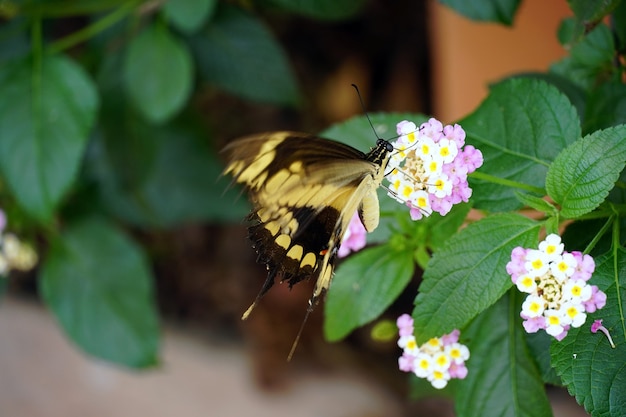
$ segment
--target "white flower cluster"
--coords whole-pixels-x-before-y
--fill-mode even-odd
[[[20,241],[18,237],[10,233],[6,233],[5,229],[6,223],[6,217],[3,211],[0,209],[0,276],[4,276],[12,269],[26,271],[32,269],[36,264],[38,260],[37,254],[32,247]]]
[[[405,314],[398,318],[397,322],[400,337],[397,344],[403,349],[403,353],[399,360],[399,369],[406,372],[413,372],[417,377],[424,378],[431,382],[432,386],[438,389],[443,389],[451,378],[464,379],[468,372],[464,362],[469,359],[470,353],[468,348],[458,342],[460,331],[456,330],[439,338],[433,338],[418,347],[413,332],[413,320],[409,315]]]
[[[521,316],[524,320],[523,326],[529,334],[543,329],[558,340],[563,340],[571,326],[577,328],[586,322],[587,314],[603,307],[606,302],[606,295],[595,286],[587,283],[596,267],[593,258],[578,252],[566,252],[559,236],[551,233],[539,245],[538,249],[528,249],[517,247],[512,251],[511,260],[507,265],[507,271],[511,276],[513,282],[521,292],[529,294],[522,305]]]
[[[411,209],[411,216],[415,221],[435,211],[445,216],[455,204],[468,201],[472,191],[467,182],[467,175],[482,165],[483,159],[480,151],[469,145],[464,147],[465,139],[465,131],[458,125],[445,126],[437,120],[432,118],[418,129],[413,122],[403,121],[397,124],[398,139],[392,144],[397,151],[391,156],[388,166],[392,171],[386,177],[389,182],[389,195]]]

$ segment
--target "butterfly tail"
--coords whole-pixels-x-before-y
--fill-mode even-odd
[[[250,306],[244,313],[241,318],[241,320],[246,320],[256,306],[260,300],[269,290],[273,286],[275,277],[277,272],[277,269],[272,269],[268,274],[266,280],[254,301]]]

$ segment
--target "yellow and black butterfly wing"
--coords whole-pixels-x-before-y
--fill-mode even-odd
[[[336,254],[343,235],[353,215],[357,210],[368,231],[373,230],[378,224],[379,211],[376,190],[381,181],[390,145],[381,140],[377,147],[367,155],[347,145],[313,136],[291,132],[275,132],[266,134],[250,136],[231,143],[224,150],[228,164],[224,172],[233,175],[236,182],[244,185],[249,192],[254,209],[249,218],[255,223],[249,229],[249,237],[258,253],[258,261],[267,265],[268,276],[256,300],[244,315],[245,319],[256,303],[271,287],[276,279],[287,282],[291,286],[306,278],[317,277],[314,293],[311,300],[312,305],[324,294],[330,285]]]

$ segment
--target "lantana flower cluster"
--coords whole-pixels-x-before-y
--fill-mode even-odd
[[[0,276],[4,276],[12,269],[24,271],[32,269],[36,264],[38,260],[37,254],[32,247],[24,243],[16,235],[5,232],[6,222],[6,217],[3,211],[0,209]]]
[[[505,266],[513,282],[520,291],[528,294],[522,306],[521,316],[524,320],[523,325],[527,333],[534,333],[542,329],[560,341],[565,337],[570,328],[578,328],[585,323],[587,315],[606,305],[606,294],[593,285],[589,285],[588,281],[595,269],[595,262],[591,256],[577,252],[566,252],[558,234],[550,234],[539,245],[538,249],[526,249],[519,246],[512,250],[511,261]]]
[[[436,389],[443,389],[451,378],[464,379],[468,372],[464,362],[469,359],[470,353],[468,348],[458,342],[460,331],[456,330],[439,338],[432,338],[418,348],[414,335],[413,319],[407,313],[397,318],[397,325],[399,329],[399,336],[398,345],[403,349],[403,353],[399,360],[399,369],[406,372],[412,372],[418,377],[427,379]]]
[[[388,168],[392,171],[385,177],[389,182],[389,195],[410,208],[410,215],[413,220],[418,220],[425,216],[429,216],[434,211],[446,216],[454,204],[469,201],[472,191],[467,182],[467,176],[483,164],[482,152],[470,145],[465,146],[465,132],[459,124],[445,126],[436,119],[432,118],[417,128],[414,122],[404,121],[397,124],[398,139],[393,144],[395,150],[389,161]]]

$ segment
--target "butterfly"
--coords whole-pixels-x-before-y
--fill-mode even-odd
[[[268,276],[255,300],[241,318],[246,319],[260,300],[277,280],[288,283],[290,287],[305,279],[316,278],[315,284],[305,319],[328,290],[332,280],[334,266],[342,238],[354,214],[358,214],[367,231],[372,232],[379,224],[379,206],[377,190],[383,180],[393,145],[381,138],[367,154],[345,144],[307,134],[294,132],[272,132],[245,137],[229,143],[223,150],[227,163],[224,173],[232,175],[235,182],[243,185],[249,194],[253,207],[248,219],[253,223],[248,230],[249,237],[258,254],[258,262],[267,265]]]

